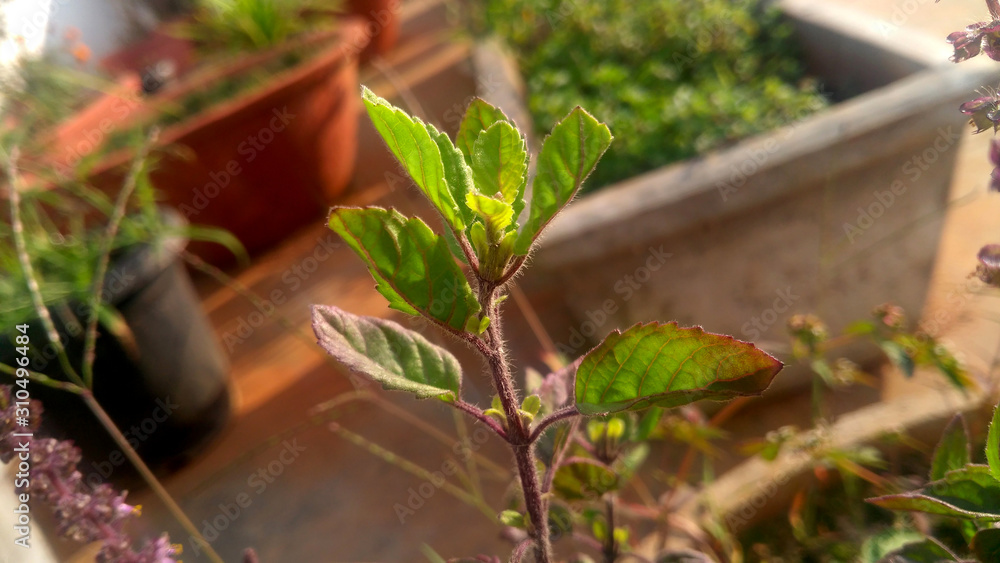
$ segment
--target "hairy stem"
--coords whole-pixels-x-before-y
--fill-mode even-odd
[[[45,375],[28,369],[28,376],[31,381],[36,382],[49,387],[76,394],[82,394],[82,388],[72,383],[56,380]],[[0,372],[8,375],[12,377],[17,377],[17,368],[0,362]]]
[[[579,413],[575,405],[571,405],[555,411],[540,419],[530,436],[530,441],[533,442],[537,440],[548,426],[566,419],[577,416]]]
[[[475,406],[467,403],[459,399],[451,403],[455,408],[464,412],[477,419],[498,434],[502,438],[507,439],[507,432],[500,426],[496,420],[485,414],[482,410]]]
[[[20,184],[17,163],[19,152],[15,146],[9,153],[0,148],[4,161],[4,167],[7,173],[7,181],[10,194],[10,211],[12,228],[18,259],[23,270],[36,314],[39,316],[48,338],[55,350],[62,370],[73,383],[83,386],[83,381],[73,368],[41,294],[39,284],[27,251],[24,233],[24,228],[21,218]]]
[[[531,533],[535,542],[535,555],[537,563],[549,563],[552,557],[547,518],[548,508],[542,497],[535,461],[533,444],[512,445],[518,469],[527,510],[531,523]]]
[[[152,145],[158,137],[158,130],[154,129],[149,135],[145,143],[137,152],[119,193],[104,233],[93,283],[92,293],[89,300],[89,315],[85,335],[84,354],[82,368],[82,377],[86,388],[93,388],[93,365],[95,360],[96,338],[98,319],[98,310],[101,305],[105,278],[110,261],[110,255],[119,226],[124,217],[129,200],[136,187],[137,181]]]
[[[484,339],[475,339],[476,346],[485,357],[490,367],[495,387],[507,419],[506,439],[514,453],[529,518],[532,524],[531,532],[535,545],[535,558],[538,563],[550,563],[552,556],[547,520],[547,504],[543,499],[535,462],[534,447],[530,429],[521,418],[518,399],[505,350],[497,300],[501,287],[494,282],[479,279],[479,302],[491,321]]]

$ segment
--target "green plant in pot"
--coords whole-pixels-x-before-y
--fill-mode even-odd
[[[45,402],[52,435],[77,441],[92,464],[92,480],[128,477],[128,471],[118,471],[126,456],[119,444],[95,429],[104,421],[88,412],[94,403],[119,427],[130,445],[154,466],[178,463],[192,455],[224,426],[230,415],[231,401],[227,365],[181,260],[188,239],[219,242],[242,254],[239,243],[223,230],[191,226],[175,211],[159,207],[148,175],[147,149],[141,147],[123,186],[114,199],[77,177],[56,177],[44,171],[34,174],[18,171],[18,149],[5,142],[0,147],[5,178],[2,221],[0,229],[0,355],[4,381],[10,382],[20,368],[36,375],[30,383],[30,395]]]
[[[370,38],[359,18],[333,18],[310,1],[243,0],[202,2],[193,19],[178,27],[178,32],[191,39],[198,58],[191,71],[173,77],[170,63],[152,64],[139,82],[148,94],[124,103],[126,110],[108,116],[109,132],[100,136],[100,143],[111,153],[93,168],[93,183],[108,191],[119,185],[132,154],[127,141],[130,130],[157,125],[163,129],[159,144],[164,150],[151,177],[167,201],[191,221],[223,227],[233,233],[251,252],[266,248],[306,222],[320,217],[330,201],[346,188],[353,174],[356,149],[357,73],[359,56]],[[69,122],[49,158],[58,166],[73,157],[69,148],[84,144],[94,128]],[[228,255],[205,245],[192,245],[192,251],[213,262],[224,262]]]
[[[598,188],[792,122],[828,105],[813,81],[805,78],[791,38],[791,27],[783,21],[777,8],[759,0],[661,0],[636,4],[619,1],[585,0],[488,0],[470,9],[470,27],[477,33],[495,35],[512,49],[525,79],[528,106],[534,122],[540,127],[559,118],[566,104],[580,104],[603,116],[621,139],[609,152],[586,189]]]

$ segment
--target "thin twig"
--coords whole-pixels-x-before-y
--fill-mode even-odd
[[[444,445],[450,447],[454,445],[455,441],[453,437],[446,434],[433,425],[423,420],[418,416],[409,411],[398,406],[378,395],[368,391],[359,390],[341,394],[330,400],[311,408],[310,413],[319,414],[335,408],[352,400],[366,400],[389,413],[403,420],[412,426],[421,430]],[[493,472],[498,478],[505,479],[509,478],[509,471],[474,451],[470,457],[477,460],[479,464]]]
[[[510,557],[509,563],[521,563],[528,550],[533,545],[533,540],[529,537],[520,542],[515,548]]]
[[[72,366],[49,312],[44,303],[36,274],[27,251],[24,235],[24,228],[21,218],[20,184],[17,163],[19,151],[16,146],[8,153],[0,146],[0,152],[3,156],[10,194],[10,210],[12,227],[18,258],[24,273],[35,311],[39,317],[50,341],[55,350],[64,373],[72,382],[83,387],[83,381]]]
[[[580,418],[575,418],[571,423],[564,440],[561,445],[554,451],[552,461],[547,469],[543,479],[542,490],[543,495],[551,490],[552,485],[555,473],[562,464],[566,454],[569,450],[569,445],[573,442],[572,437],[576,432],[580,422]]]
[[[23,368],[16,368],[0,362],[0,371],[10,376],[17,377],[17,369],[26,369],[29,379],[49,387],[59,389],[68,392],[78,394],[82,393],[82,388],[74,384],[53,379],[44,374]]]
[[[570,405],[553,412],[539,420],[536,427],[532,432],[529,441],[533,443],[540,437],[547,427],[560,421],[576,416],[580,414],[575,405]]]
[[[485,414],[482,410],[475,406],[458,399],[450,404],[456,408],[472,416],[490,428],[502,438],[507,440],[508,434],[495,419]]]
[[[131,446],[126,438],[96,400],[90,390],[84,390],[81,395],[87,405],[107,431],[112,437],[152,490],[172,515],[192,538],[197,541],[213,563],[223,563],[223,561],[162,485],[145,463]]]
[[[331,431],[389,463],[396,466],[413,475],[432,482],[438,479],[430,471],[359,435],[348,430],[338,423],[332,421],[328,426]],[[491,522],[496,522],[496,513],[480,499],[444,480],[440,488],[465,503],[480,510]]]
[[[82,376],[85,386],[90,390],[93,386],[93,366],[95,359],[96,337],[98,318],[98,310],[101,304],[105,278],[110,260],[114,239],[125,214],[128,202],[135,189],[138,179],[151,147],[156,141],[159,135],[158,128],[153,128],[145,142],[136,153],[129,171],[123,183],[105,231],[100,250],[97,269],[94,276],[92,292],[89,301],[89,315],[85,335]]]
[[[468,476],[469,485],[474,495],[483,500],[483,495],[481,481],[479,475],[479,469],[472,455],[465,457],[466,472]],[[457,410],[452,410],[453,419],[459,439],[464,444],[470,444],[470,438],[467,425],[464,416]]]

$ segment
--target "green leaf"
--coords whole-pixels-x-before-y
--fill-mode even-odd
[[[990,473],[994,479],[1000,480],[1000,405],[994,409],[992,420],[989,428],[986,445],[986,457]]]
[[[407,218],[396,211],[372,207],[368,208],[335,208],[330,214],[329,225],[365,262],[377,283],[377,288],[389,301],[391,307],[409,314],[422,314],[456,330],[462,331],[473,322],[479,323],[480,306],[466,278],[448,249],[446,242],[418,218]]]
[[[515,510],[504,510],[499,514],[498,519],[503,525],[522,529],[526,527],[526,523],[524,515]]]
[[[493,236],[487,238],[493,242],[498,242],[503,232],[512,223],[513,215],[512,206],[502,200],[476,193],[469,193],[466,197],[467,205],[473,212],[484,220],[487,232]]]
[[[493,196],[499,193],[505,202],[511,205],[515,217],[519,215],[524,206],[523,196],[527,181],[528,156],[525,140],[511,124],[505,121],[498,121],[480,134],[474,145],[471,165],[476,189],[484,195]]]
[[[449,228],[443,230],[442,235],[446,242],[451,253],[464,264],[468,265],[468,260],[453,230]]]
[[[880,342],[881,347],[891,362],[899,369],[903,372],[906,377],[912,377],[915,369],[915,364],[913,359],[902,346],[895,342],[889,340],[885,340]]]
[[[423,554],[427,559],[431,563],[447,563],[447,561],[436,552],[431,547],[426,544],[422,544],[420,549]]]
[[[625,422],[618,418],[612,418],[607,423],[606,437],[610,440],[618,440],[625,434]]]
[[[968,519],[1000,520],[1000,482],[993,478],[988,467],[984,465],[968,465],[961,469],[948,472],[943,479],[929,483],[921,489],[905,493],[889,495],[867,499],[867,502],[892,510],[916,511]]]
[[[442,159],[447,184],[457,206],[464,224],[469,225],[475,217],[465,202],[465,195],[475,191],[474,179],[471,169],[466,163],[462,154],[455,146],[445,132],[439,132],[431,125],[427,125],[433,139],[438,146]],[[462,231],[457,225],[452,225],[457,233]]]
[[[885,563],[939,563],[942,561],[956,561],[955,556],[946,548],[936,540],[932,538],[926,538],[922,541],[910,543],[886,555],[881,561]]]
[[[526,255],[534,241],[552,218],[573,198],[610,144],[613,137],[607,126],[600,122],[578,106],[565,118],[555,126],[550,134],[543,142],[537,163],[537,173],[533,183],[529,219],[520,231],[515,246],[515,254]]]
[[[537,395],[534,394],[526,396],[521,405],[521,410],[532,415],[537,415],[541,407],[541,398]]]
[[[498,108],[477,97],[469,104],[456,137],[456,145],[461,151],[468,165],[472,166],[475,142],[483,131],[499,121],[510,121],[508,117]]]
[[[387,390],[408,391],[419,398],[438,397],[448,399],[458,397],[461,380],[461,367],[457,360],[446,350],[430,342],[418,333],[407,329],[389,320],[354,315],[333,306],[313,305],[312,310],[312,325],[320,345],[332,356],[353,370],[372,378]]]
[[[971,546],[979,561],[984,562],[993,562],[1000,561],[1000,529],[994,528],[987,528],[977,532],[973,539]]]
[[[658,428],[663,412],[662,408],[652,407],[644,414],[640,420],[633,438],[636,441],[644,441],[652,437],[654,432]]]
[[[562,498],[566,500],[580,500],[597,498],[610,491],[617,489],[618,485],[618,475],[612,470],[601,465],[597,462],[584,462],[580,461],[565,464],[559,467],[553,479],[553,490]]]
[[[459,152],[445,135],[432,126],[410,116],[363,86],[362,97],[373,124],[392,152],[441,215],[456,232],[465,230],[468,211],[464,209],[465,195],[472,187],[471,171]]]
[[[859,556],[858,563],[876,563],[891,552],[907,544],[925,539],[923,535],[913,530],[889,528],[871,536],[862,543]]]
[[[814,373],[820,376],[824,383],[830,386],[834,386],[836,382],[836,379],[832,369],[827,361],[822,358],[817,358],[810,361],[810,366]]]
[[[758,395],[767,388],[782,366],[781,362],[750,344],[725,336],[708,333],[699,327],[681,328],[674,322],[663,324],[653,323],[635,325],[623,333],[614,331],[599,345],[585,356],[576,373],[576,400],[578,409],[583,415],[643,409],[654,405],[666,408],[679,406],[703,399],[726,400],[739,396]]]
[[[964,419],[960,414],[956,414],[946,428],[934,452],[929,478],[934,481],[944,478],[947,472],[960,469],[971,462],[971,454],[969,441]]]

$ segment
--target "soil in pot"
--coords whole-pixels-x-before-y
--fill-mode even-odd
[[[127,324],[132,338],[125,342],[99,329],[94,368],[94,395],[146,462],[161,470],[175,469],[200,451],[225,427],[232,410],[227,364],[178,255],[185,241],[172,238],[159,247],[134,247],[115,259],[106,279],[106,290]],[[35,383],[29,385],[31,397],[44,403],[43,428],[48,435],[72,440],[83,449],[84,461],[81,465],[85,479],[109,479],[125,484],[135,477],[123,454],[78,396]],[[73,324],[71,310],[84,323],[87,308],[69,304],[50,308],[75,370],[79,371],[83,348],[82,331]],[[32,360],[29,368],[58,379],[66,379],[47,341],[40,321],[28,321]],[[12,365],[15,352],[5,341],[0,347],[0,361]],[[11,383],[6,375],[0,381]]]

